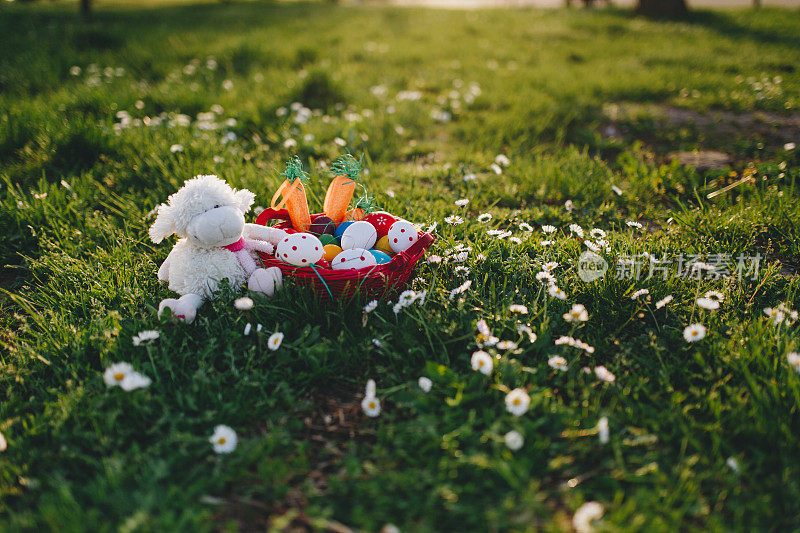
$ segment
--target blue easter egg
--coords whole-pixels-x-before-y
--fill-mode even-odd
[[[334,233],[335,237],[341,239],[342,235],[347,228],[355,222],[353,221],[344,221],[337,226],[335,231]]]
[[[375,257],[377,264],[383,264],[387,263],[391,261],[391,257],[386,253],[379,250],[374,249],[370,249],[369,252]]]

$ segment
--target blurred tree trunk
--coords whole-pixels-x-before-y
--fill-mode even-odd
[[[762,0],[753,0],[753,7],[757,9],[761,7],[762,3]]]
[[[687,6],[685,0],[638,0],[637,12],[646,16],[660,17],[663,16],[679,16],[687,13]]]
[[[91,12],[91,0],[80,0],[80,10],[81,14],[85,17],[89,16]]]

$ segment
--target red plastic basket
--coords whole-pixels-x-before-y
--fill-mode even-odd
[[[298,267],[284,262],[266,253],[259,253],[265,268],[280,267],[285,281],[290,279],[298,285],[310,287],[325,301],[333,299],[348,299],[354,296],[360,296],[366,299],[379,299],[391,296],[405,287],[417,262],[435,239],[430,233],[418,232],[418,241],[406,250],[392,257],[389,262],[369,268],[342,270],[337,270],[315,267]],[[277,210],[269,208],[260,213],[256,220],[256,224],[264,225],[273,220],[283,221],[274,226],[284,230],[290,226],[288,210]],[[321,214],[311,215],[312,221]]]

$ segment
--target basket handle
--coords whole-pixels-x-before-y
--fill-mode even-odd
[[[417,256],[431,245],[435,239],[430,233],[422,233],[418,240],[407,249],[394,257],[392,259],[388,264],[390,265],[391,269],[395,271],[404,270],[408,264]]]
[[[268,221],[273,220],[282,220],[286,221],[290,220],[289,212],[285,209],[278,209],[268,208],[261,212],[258,216],[255,222],[256,224],[266,226]]]

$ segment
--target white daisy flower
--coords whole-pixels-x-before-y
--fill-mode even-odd
[[[605,417],[600,418],[597,425],[598,435],[601,444],[605,444],[609,442],[610,434],[608,418],[604,416]]]
[[[558,262],[551,261],[546,263],[542,266],[542,271],[552,273],[553,270],[559,266]]]
[[[242,311],[246,311],[252,309],[254,305],[254,301],[250,298],[245,296],[237,299],[234,302],[234,307],[238,310]]]
[[[623,192],[620,188],[615,185],[612,185],[611,188],[613,192],[619,196],[620,196],[624,193]]]
[[[478,222],[484,223],[488,222],[492,219],[492,215],[489,213],[481,213],[477,218]]]
[[[712,290],[705,293],[704,297],[707,298],[716,300],[720,303],[724,301],[724,296],[721,292]]]
[[[552,368],[559,371],[566,372],[568,368],[568,364],[565,358],[561,356],[551,356],[548,360],[548,365]]]
[[[541,246],[552,246],[554,243],[554,241],[550,240],[544,240],[540,241],[540,243]]]
[[[603,516],[604,512],[603,506],[597,502],[585,502],[574,514],[572,524],[577,533],[590,533],[594,531],[594,527],[592,525],[592,521],[600,519]]]
[[[235,431],[227,425],[217,425],[214,429],[212,436],[209,439],[213,447],[214,452],[218,454],[226,454],[234,451],[238,443],[238,437]]]
[[[126,376],[119,385],[124,391],[130,391],[142,388],[147,388],[151,383],[151,378],[137,372],[133,372],[126,375]]]
[[[478,371],[485,375],[491,374],[493,369],[493,359],[487,352],[480,350],[473,353],[471,359],[471,366],[474,371]]]
[[[576,224],[570,224],[569,228],[570,232],[574,233],[579,237],[583,238],[584,234],[584,230],[578,225]]]
[[[161,334],[155,330],[146,330],[140,332],[136,335],[132,337],[133,345],[136,346],[149,343],[159,338]]]
[[[601,239],[606,237],[606,233],[604,230],[597,228],[592,228],[589,233],[592,238],[597,239]]]
[[[571,310],[563,315],[564,320],[568,322],[586,322],[588,319],[588,314],[585,307],[581,304],[572,304]]]
[[[495,159],[495,163],[504,167],[506,167],[510,165],[510,161],[508,157],[503,154],[498,154]]]
[[[184,146],[180,144],[172,144],[170,148],[170,152],[172,153],[183,152],[184,150]]]
[[[574,204],[572,200],[566,200],[564,204],[566,211],[571,212],[574,208]]]
[[[373,396],[365,396],[361,404],[362,409],[366,416],[374,418],[380,415],[381,411],[381,405],[380,400]]]
[[[107,386],[119,386],[125,378],[134,372],[133,368],[129,363],[121,362],[110,365],[104,372],[104,380]]]
[[[800,353],[795,352],[791,352],[787,354],[787,360],[790,365],[796,372],[800,373]]]
[[[659,309],[670,303],[674,298],[672,295],[669,295],[655,303],[657,309]]]
[[[248,322],[245,327],[243,333],[246,337],[247,336],[250,334],[252,328],[252,324],[249,322]]]
[[[726,461],[727,466],[728,466],[733,472],[738,474],[740,471],[740,467],[738,461],[733,457],[729,457]]]
[[[437,264],[442,262],[442,260],[441,256],[437,255],[430,255],[426,260],[428,263],[433,264]]]
[[[285,335],[281,332],[275,332],[268,338],[267,345],[270,350],[274,351],[278,350],[281,345]]]
[[[491,164],[490,167],[491,171],[498,175],[502,174],[502,169],[499,165],[495,164]]]
[[[517,330],[519,334],[525,333],[528,337],[530,343],[534,343],[537,339],[537,335],[533,331],[529,325],[519,324],[517,326]]]
[[[777,308],[764,308],[763,313],[772,320],[773,324],[778,325],[783,322],[785,315],[781,309]]]
[[[640,289],[636,291],[631,295],[631,299],[635,300],[640,298],[642,296],[649,295],[649,292],[650,293],[648,289]]]
[[[488,326],[488,325],[484,319],[479,319],[476,324],[476,327],[479,333],[485,337],[487,337],[491,336],[491,332]]]
[[[522,231],[529,232],[527,233],[533,232],[533,227],[529,224],[524,222],[519,224],[519,229]]]
[[[528,310],[527,306],[520,304],[513,304],[509,306],[509,308],[510,312],[515,313],[524,314],[528,314]]]
[[[547,234],[551,234],[555,232],[556,231],[556,227],[552,225],[544,225],[540,227],[542,231]]]
[[[465,292],[469,289],[472,283],[472,280],[468,280],[458,287],[457,287],[450,292],[449,299],[453,300],[456,296]]]
[[[461,217],[456,215],[452,215],[447,217],[443,220],[450,225],[458,225],[462,224],[465,220]]]
[[[421,390],[426,393],[430,392],[430,391],[432,387],[432,380],[427,377],[422,376],[418,380],[418,385]]]
[[[708,310],[716,310],[720,308],[720,302],[715,299],[705,297],[701,297],[696,300],[697,305],[703,309]]]
[[[640,223],[635,221],[626,221],[626,225],[629,227],[637,228],[638,229],[642,229],[643,227],[644,226]]]
[[[556,282],[556,278],[549,272],[544,270],[538,273],[537,273],[535,277],[538,282],[543,283],[552,284]]]
[[[595,374],[597,378],[604,382],[613,383],[616,379],[614,374],[607,370],[606,366],[597,366],[594,370]]]
[[[510,450],[515,451],[521,449],[524,444],[524,439],[522,435],[516,430],[512,430],[504,435],[504,440],[505,444]]]
[[[561,300],[565,300],[566,296],[565,292],[556,285],[550,285],[548,288],[548,292],[550,296]]]
[[[373,300],[366,304],[363,309],[364,313],[370,313],[376,309],[378,305],[378,301],[377,300]]]
[[[455,201],[454,204],[457,206],[462,207],[468,205],[470,201],[469,199],[463,198],[465,199],[460,199]]]
[[[512,341],[506,340],[502,341],[501,341],[496,344],[496,348],[499,350],[514,350],[518,348],[518,347],[517,343]]]
[[[683,336],[687,342],[695,342],[703,339],[706,335],[706,328],[702,324],[697,323],[691,324],[684,329]]]
[[[521,388],[516,388],[508,393],[505,398],[505,404],[508,412],[515,416],[521,416],[528,410],[530,403],[530,398],[527,392]]]

